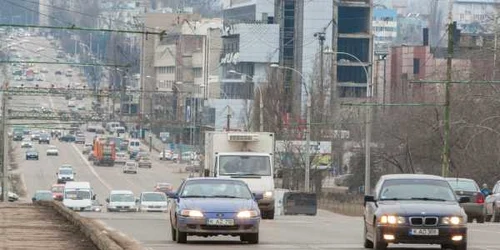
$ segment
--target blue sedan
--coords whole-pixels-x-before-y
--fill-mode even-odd
[[[188,178],[181,185],[177,193],[169,193],[168,196],[173,199],[170,203],[170,219],[172,240],[178,243],[187,243],[187,236],[201,236],[205,237],[223,235],[240,236],[240,240],[252,244],[257,244],[259,240],[259,236],[260,214],[258,205],[246,183],[240,180],[228,179],[206,178]]]

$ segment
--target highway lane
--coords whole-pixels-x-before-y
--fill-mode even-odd
[[[147,247],[153,249],[328,249],[362,249],[362,222],[360,218],[347,217],[322,211],[316,217],[302,216],[279,216],[273,221],[263,221],[261,227],[261,242],[258,246],[242,244],[235,237],[206,238],[190,237],[191,243],[184,245],[178,245],[170,241],[170,227],[166,214],[151,213],[81,213],[85,216],[98,219],[110,227],[121,231],[139,240]],[[111,189],[130,189],[136,193],[151,190],[156,181],[167,181],[176,185],[188,174],[184,173],[177,173],[176,165],[166,162],[157,161],[157,151],[152,153],[153,169],[141,169],[137,175],[122,173],[120,167],[93,167],[81,153],[81,146],[70,143],[60,143],[55,141],[52,143],[60,149],[60,157],[48,157],[44,155],[47,145],[34,145],[40,150],[41,156],[39,161],[25,161],[23,151],[17,145],[15,161],[19,163],[19,171],[23,174],[29,195],[38,189],[48,189],[56,180],[55,172],[60,165],[65,164],[73,165],[77,173],[76,179],[90,181],[99,199],[102,203]],[[469,242],[470,249],[500,249],[499,239],[500,225],[488,224],[483,225],[471,224]],[[56,109],[67,109],[67,101],[62,97],[23,97],[19,99],[12,100],[13,104],[42,105]],[[64,78],[58,79],[48,77],[48,81],[55,81],[60,87],[69,84],[72,80]],[[46,65],[50,73],[61,66]],[[94,135],[86,132],[86,136],[90,142]],[[89,103],[91,98],[87,98],[85,102]]]

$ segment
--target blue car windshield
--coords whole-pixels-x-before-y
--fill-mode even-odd
[[[180,198],[187,198],[191,197],[196,198],[210,198],[212,197],[229,198],[252,199],[252,195],[248,187],[244,183],[232,181],[188,181],[180,193]]]
[[[421,179],[394,179],[385,181],[378,194],[380,200],[431,200],[452,201],[456,201],[456,197],[453,191],[447,181],[443,180]]]

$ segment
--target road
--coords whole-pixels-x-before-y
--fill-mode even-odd
[[[226,237],[214,238],[190,238],[191,242],[185,245],[178,245],[170,241],[170,226],[165,214],[131,213],[82,213],[82,215],[100,220],[110,227],[119,230],[140,241],[147,247],[151,249],[304,249],[362,249],[362,222],[360,218],[344,216],[322,211],[315,217],[305,216],[280,216],[272,221],[263,221],[261,225],[261,243],[257,245],[251,245],[241,244],[237,238]],[[56,145],[60,152],[60,156],[54,157],[45,156],[46,145],[35,145],[41,154],[40,161],[25,161],[23,151],[16,145],[14,160],[20,165],[18,171],[22,174],[29,198],[38,189],[48,189],[56,180],[56,169],[63,164],[70,164],[75,168],[77,180],[89,181],[93,188],[102,204],[110,191],[114,189],[126,189],[131,190],[137,194],[142,191],[151,191],[156,182],[160,181],[171,182],[176,186],[186,177],[186,173],[178,173],[178,166],[165,162],[156,161],[156,153],[152,154],[153,164],[153,169],[141,169],[137,175],[122,173],[120,167],[93,167],[81,152],[81,147],[71,143],[61,143],[53,140],[51,144]],[[488,223],[483,225],[477,224],[470,224],[470,230],[469,243],[470,249],[500,249],[500,224],[492,224]],[[42,105],[56,110],[67,109],[67,101],[60,97],[47,97],[33,97],[13,98],[10,102],[12,106],[25,106],[29,107]],[[68,67],[57,65],[45,65],[49,72],[46,76],[46,82],[55,84],[59,87],[68,85],[74,80],[63,77],[54,78],[53,73],[56,69],[66,70]],[[32,37],[28,39],[33,43],[48,44],[40,38]],[[56,57],[54,49],[47,48],[43,51],[48,56]],[[90,141],[94,135],[87,132],[87,137]],[[88,105],[90,100],[83,102]]]

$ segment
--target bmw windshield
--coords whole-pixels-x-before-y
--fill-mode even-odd
[[[379,200],[428,200],[451,201],[456,201],[457,199],[451,188],[447,181],[443,180],[415,179],[396,179],[394,180],[388,180],[384,182],[379,194]]]

